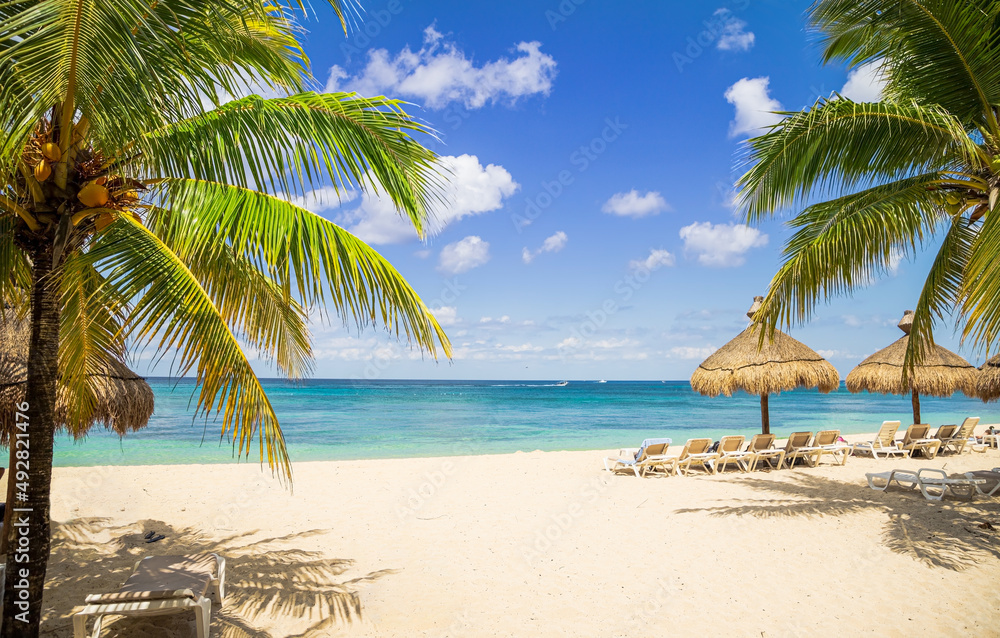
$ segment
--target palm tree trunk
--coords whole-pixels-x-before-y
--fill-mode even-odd
[[[912,393],[911,400],[913,416],[913,424],[920,424],[921,422],[919,395],[915,389],[911,389]]]
[[[31,297],[31,330],[27,370],[26,409],[27,437],[11,436],[11,461],[9,481],[16,482],[15,499],[7,504],[12,520],[5,530],[8,541],[6,556],[6,574],[3,601],[2,638],[36,638],[39,634],[42,611],[43,588],[50,549],[50,495],[57,384],[60,310],[51,242],[40,242],[32,248],[33,282]],[[27,447],[22,447],[18,442],[27,440]]]

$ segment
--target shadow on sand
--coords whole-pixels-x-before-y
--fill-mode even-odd
[[[253,538],[258,532],[250,531],[214,539],[195,528],[176,528],[161,521],[148,520],[121,527],[112,527],[108,519],[88,518],[53,524],[52,552],[47,576],[43,636],[72,636],[72,611],[83,604],[86,594],[116,591],[127,578],[137,560],[147,555],[184,554],[214,552],[226,558],[225,604],[212,610],[211,636],[217,638],[279,638],[266,629],[277,618],[284,618],[296,633],[280,635],[301,638],[328,635],[337,628],[363,618],[358,586],[394,572],[388,569],[349,579],[343,576],[353,565],[352,559],[325,559],[319,552],[299,549],[314,537],[327,534],[327,530],[315,530],[262,540]],[[192,612],[156,617],[106,619],[102,638],[194,636],[194,621]],[[148,545],[142,536],[153,529],[167,538]]]
[[[759,491],[768,496],[762,500],[735,505],[677,509],[676,513],[706,512],[714,516],[751,516],[765,518],[810,517],[834,517],[869,511],[884,512],[887,519],[881,530],[882,543],[891,551],[910,556],[928,565],[958,571],[989,558],[1000,559],[1000,503],[995,499],[980,496],[971,502],[947,498],[943,501],[928,501],[916,490],[910,491],[894,486],[885,492],[875,491],[864,485],[846,483],[800,472],[791,472],[778,479],[734,478],[733,482]]]

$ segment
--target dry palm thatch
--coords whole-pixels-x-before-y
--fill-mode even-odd
[[[762,432],[769,433],[768,395],[801,387],[817,387],[822,392],[830,392],[839,386],[839,374],[835,368],[809,347],[781,331],[775,330],[773,337],[760,343],[759,324],[754,323],[702,362],[693,374],[690,381],[693,390],[712,397],[720,395],[730,396],[739,389],[761,397]],[[763,298],[758,296],[747,315],[752,318]]]
[[[997,355],[985,362],[979,369],[977,384],[977,394],[984,402],[995,400],[1000,397],[1000,355]]]
[[[898,325],[905,335],[895,342],[865,359],[848,374],[846,384],[848,390],[855,393],[865,391],[876,393],[904,395],[911,394],[912,398],[914,423],[920,423],[919,394],[947,397],[958,391],[972,397],[978,396],[976,385],[976,369],[962,357],[936,344],[926,355],[922,363],[907,374],[904,381],[904,358],[907,347],[913,312],[908,309]]]
[[[56,417],[57,424],[77,437],[82,437],[98,422],[121,435],[145,427],[153,411],[154,401],[152,390],[143,378],[135,374],[122,362],[114,361],[102,370],[91,371],[90,376],[96,402],[88,423],[67,424],[67,406],[72,399],[64,388],[59,389]],[[0,445],[7,447],[10,435],[15,429],[17,405],[24,400],[26,388],[29,330],[28,323],[9,316],[0,318]]]

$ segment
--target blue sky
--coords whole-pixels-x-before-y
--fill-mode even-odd
[[[317,378],[615,379],[686,379],[702,359],[742,330],[753,295],[764,293],[788,234],[780,219],[747,229],[730,205],[741,143],[759,127],[775,121],[769,109],[797,110],[836,90],[861,101],[878,98],[877,80],[867,71],[820,65],[820,49],[805,27],[806,2],[743,0],[719,3],[560,1],[486,3],[371,0],[346,38],[331,11],[323,8],[306,25],[305,45],[319,86],[402,98],[413,103],[412,111],[440,132],[440,141],[425,140],[443,156],[454,177],[431,238],[421,243],[383,200],[356,194],[320,189],[301,203],[356,232],[393,262],[437,313],[455,346],[455,361],[437,363],[376,329],[314,325]],[[855,295],[818,307],[814,320],[789,332],[829,358],[843,376],[863,358],[902,335],[895,326],[904,309],[912,308],[929,263],[927,251]],[[942,324],[935,337],[946,347],[958,348],[951,324]],[[982,357],[962,350],[977,365]],[[257,372],[274,376],[262,363]]]

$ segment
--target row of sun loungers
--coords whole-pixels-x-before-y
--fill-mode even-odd
[[[880,473],[865,473],[870,488],[884,492],[893,482],[905,488],[918,488],[927,500],[942,500],[947,493],[971,499],[976,493],[986,496],[991,496],[1000,491],[1000,466],[989,471],[968,472],[962,477],[951,477],[943,470],[932,468],[922,468],[916,471],[896,469]]]
[[[790,468],[799,461],[813,468],[827,458],[840,465],[845,465],[848,456],[866,454],[879,458],[898,456],[909,457],[918,452],[931,459],[946,449],[961,454],[968,446],[980,418],[971,416],[960,426],[952,425],[941,426],[933,437],[929,425],[915,424],[908,427],[901,441],[895,438],[901,425],[899,421],[884,421],[874,441],[851,444],[843,443],[838,429],[817,432],[795,432],[790,435],[784,448],[774,448],[775,435],[757,433],[745,447],[745,436],[723,436],[714,450],[710,438],[689,439],[679,454],[667,454],[671,442],[669,438],[646,439],[638,451],[620,450],[618,458],[605,458],[605,468],[611,472],[633,473],[638,478],[650,473],[684,475],[696,468],[712,475],[733,466],[746,473],[765,466],[771,469]]]

